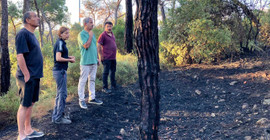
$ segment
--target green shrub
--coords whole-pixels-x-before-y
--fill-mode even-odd
[[[226,57],[226,55],[240,51],[240,47],[234,47],[231,43],[232,35],[230,31],[227,27],[219,26],[220,27],[214,26],[214,22],[208,19],[202,18],[204,19],[198,19],[194,20],[187,25],[186,31],[186,37],[179,42],[174,43],[170,41],[165,41],[161,42],[161,46],[164,53],[167,58],[168,62],[169,62],[175,65],[179,65],[187,63],[201,63],[199,62],[209,63]]]
[[[10,119],[12,119],[16,120],[16,115],[20,102],[20,100],[16,84],[16,80],[12,75],[11,78],[11,84],[10,89],[7,94],[6,94],[2,96],[0,96],[0,112],[8,112],[10,115]]]
[[[113,32],[115,36],[116,45],[117,45],[118,52],[122,54],[126,54],[126,51],[124,39],[125,28],[125,24],[123,20],[118,20],[118,24],[117,25],[113,27]]]
[[[197,63],[201,61],[209,63],[217,59],[226,58],[225,54],[229,54],[231,52],[235,52],[237,48],[230,48],[231,44],[231,33],[228,28],[220,26],[218,27],[214,26],[214,22],[210,20],[206,19],[197,19],[193,21],[188,25],[189,30],[188,31],[189,36],[188,37],[187,45],[192,47],[192,48],[189,53],[189,54],[194,62]]]

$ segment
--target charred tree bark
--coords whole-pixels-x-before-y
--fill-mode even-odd
[[[40,42],[40,46],[43,47],[43,32],[41,26],[43,25],[40,23],[39,26],[39,30]],[[34,0],[35,8],[36,8],[38,17],[40,18],[40,22],[41,22],[40,12],[38,6],[37,2],[38,1]]]
[[[3,93],[7,93],[8,89],[9,91],[10,83],[10,60],[9,56],[8,39],[8,11],[7,0],[1,0],[2,9],[1,34],[1,47],[2,51],[1,64],[1,92]]]
[[[158,8],[158,0],[136,0],[137,7],[135,21],[135,27],[134,31],[135,41],[135,47],[137,48],[138,60],[138,68],[139,80],[141,91],[141,113],[140,134],[140,138],[146,140],[154,139],[158,139],[158,128],[160,115],[159,110],[159,102],[160,98],[159,87],[159,74],[160,70],[159,59],[159,51],[158,28],[157,12]]]
[[[23,9],[23,14],[28,11],[30,10],[30,4],[29,0],[24,0]]]
[[[126,15],[125,30],[125,48],[127,49],[127,53],[131,53],[133,49],[133,21],[132,6],[132,0],[126,0]]]

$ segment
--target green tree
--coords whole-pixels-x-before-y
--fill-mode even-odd
[[[255,14],[262,11],[256,10],[252,11],[247,4],[240,3],[236,0],[232,1],[208,0],[177,0],[175,4],[169,10],[167,18],[167,26],[161,26],[161,38],[162,46],[161,50],[165,53],[168,61],[174,64],[193,63],[199,63],[203,62],[208,63],[240,54],[246,52],[261,51],[260,44],[255,42],[258,34],[258,18]],[[196,28],[201,30],[197,31]],[[254,29],[254,24],[256,25]]]
[[[118,50],[121,54],[125,54],[126,51],[125,46],[125,42],[123,41],[124,37],[125,29],[125,24],[123,20],[118,20],[118,24],[113,27],[113,32],[115,36],[117,48]]]
[[[267,10],[269,11],[263,13],[262,15],[261,22],[261,26],[259,40],[263,43],[265,47],[268,46],[270,46],[270,10]]]
[[[50,36],[50,40],[53,46],[54,42],[53,34],[52,32],[54,28],[58,25],[60,25],[69,21],[68,10],[68,9],[65,5],[66,1],[64,0],[55,0],[51,1],[47,0],[36,0],[37,6],[36,5],[36,10],[40,9],[41,19],[41,27],[42,31],[40,32],[44,32],[44,21],[46,22],[49,28],[49,33],[47,36],[47,41],[49,36]]]
[[[16,30],[18,25],[22,24],[22,22],[15,22],[22,17],[22,11],[23,10],[19,9],[19,5],[12,2],[9,2],[8,5],[9,5],[8,8],[9,18],[13,28],[14,35],[15,37],[17,32]]]

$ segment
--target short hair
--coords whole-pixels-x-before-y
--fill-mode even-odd
[[[89,23],[89,22],[91,18],[89,17],[87,17],[83,19],[83,24],[85,27],[85,24]]]
[[[61,25],[60,29],[59,29],[57,34],[60,39],[61,37],[61,33],[62,35],[65,31],[69,30],[69,28],[62,26]]]
[[[113,23],[109,21],[106,21],[104,25],[105,27],[106,25],[107,24],[112,25],[113,27]]]
[[[29,14],[33,12],[32,11],[28,11],[24,13],[23,18],[23,23],[26,24],[27,24],[27,23],[26,19],[30,19],[31,18],[31,14]]]

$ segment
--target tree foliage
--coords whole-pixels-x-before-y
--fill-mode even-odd
[[[251,7],[244,5],[247,3],[242,3],[236,0],[232,1],[208,0],[177,0],[175,4],[177,6],[172,6],[168,13],[167,24],[166,26],[161,26],[161,49],[167,57],[167,60],[172,63],[178,65],[188,63],[208,63],[215,62],[219,60],[238,55],[242,53],[248,52],[261,51],[263,46],[261,42],[257,43],[257,39],[259,28],[258,23],[260,19],[257,13],[263,11],[248,9]],[[263,23],[262,28],[265,35],[267,27],[265,23]],[[260,40],[266,41],[266,37]]]

